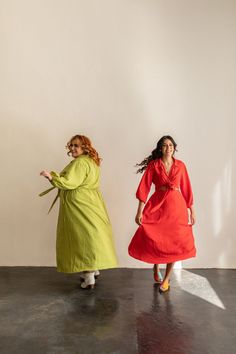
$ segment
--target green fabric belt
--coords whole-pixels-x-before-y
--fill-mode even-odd
[[[59,189],[58,192],[54,200],[53,200],[52,204],[49,209],[48,211],[48,215],[49,214],[56,202],[59,197]],[[44,191],[39,194],[40,197],[45,195],[57,187],[52,187]]]

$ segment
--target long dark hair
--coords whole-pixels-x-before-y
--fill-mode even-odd
[[[173,143],[174,147],[174,154],[176,150],[177,152],[177,145],[175,141],[171,136],[167,135],[165,135],[158,141],[156,147],[149,156],[144,159],[141,163],[137,163],[135,167],[139,167],[136,173],[141,173],[146,169],[148,164],[153,160],[156,160],[161,158],[162,156],[162,147],[166,139],[170,140]]]

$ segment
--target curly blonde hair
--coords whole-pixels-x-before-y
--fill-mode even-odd
[[[73,143],[71,142],[77,139],[79,140],[81,144],[81,148],[82,148],[84,152],[82,153],[85,155],[87,155],[94,160],[97,165],[99,166],[102,160],[99,155],[97,151],[93,148],[92,144],[89,138],[83,135],[75,135],[68,141],[66,147],[69,151],[67,153],[69,156],[71,152],[70,144]]]

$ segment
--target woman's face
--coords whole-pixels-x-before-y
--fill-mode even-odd
[[[166,139],[165,139],[163,143],[161,151],[162,151],[163,156],[168,157],[173,155],[175,150],[174,151],[174,146],[172,142],[170,141],[172,140]]]
[[[84,152],[84,151],[81,146],[81,143],[79,139],[76,139],[72,140],[69,146],[70,152],[73,158],[75,158],[83,154]]]

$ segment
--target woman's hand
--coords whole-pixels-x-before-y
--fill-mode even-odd
[[[145,203],[141,201],[139,201],[137,212],[135,219],[135,222],[139,225],[143,224],[142,223],[142,213],[144,206]]]
[[[44,170],[40,172],[40,176],[42,176],[48,179],[49,179],[50,182],[52,179],[52,175],[50,174],[51,173],[45,170]]]
[[[195,212],[193,207],[191,207],[189,208],[190,212],[190,221],[191,225],[194,225],[196,222],[196,217]]]
[[[143,224],[142,223],[142,212],[137,212],[135,219],[135,222],[139,225]]]

